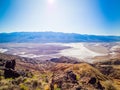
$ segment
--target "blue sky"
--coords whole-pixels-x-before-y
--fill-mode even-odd
[[[46,31],[63,32],[74,33],[87,34],[106,35],[120,35],[120,0],[0,0],[0,32],[17,32],[26,31],[24,32],[31,31]]]

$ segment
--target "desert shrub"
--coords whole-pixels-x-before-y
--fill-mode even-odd
[[[42,74],[41,77],[43,81],[44,82],[48,83],[49,82],[48,78],[46,74]]]
[[[32,72],[28,70],[17,70],[20,75],[20,76],[25,77],[32,78],[33,76]]]
[[[22,77],[18,77],[20,78],[17,78],[13,80],[12,79],[12,84],[16,85],[20,85],[18,84],[22,83],[26,81],[26,78]]]
[[[49,85],[45,85],[44,88],[44,90],[51,90]]]
[[[76,79],[79,80],[80,79],[80,75],[76,75]]]
[[[33,75],[29,70],[27,73],[27,77],[32,78],[33,76]]]
[[[35,90],[42,90],[40,88],[36,88]]]
[[[0,76],[3,76],[4,74],[4,73],[1,69],[0,71]]]
[[[36,88],[38,85],[38,81],[36,80],[34,80],[32,86],[34,88]]]
[[[117,89],[113,86],[112,82],[108,81],[106,81],[106,90],[115,90]]]
[[[60,88],[56,88],[55,90],[62,90]]]
[[[8,86],[6,85],[2,86],[1,85],[0,90],[8,90]]]
[[[55,85],[54,83],[54,90],[61,90],[56,83]]]
[[[20,85],[20,90],[29,90],[29,88],[23,84]]]
[[[116,90],[116,88],[111,84],[110,83],[107,87],[107,90]]]
[[[4,80],[4,76],[0,76],[0,82],[3,78]]]
[[[5,86],[10,85],[13,83],[11,83],[12,79],[2,79],[0,82],[0,86],[4,86],[7,85]]]
[[[16,90],[15,87],[16,86],[10,85],[4,85],[0,87],[0,90]]]
[[[1,69],[0,71],[0,80],[4,79],[3,75],[3,71]]]

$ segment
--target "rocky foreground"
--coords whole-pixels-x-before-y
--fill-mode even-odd
[[[50,60],[40,62],[40,61],[35,60],[27,58],[24,58],[17,56],[2,54],[0,54],[0,90],[120,90],[120,60],[119,58],[98,62],[91,64],[82,62],[78,62],[76,59],[72,58],[64,57],[65,56],[58,58],[54,58]]]

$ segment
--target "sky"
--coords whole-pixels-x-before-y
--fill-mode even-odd
[[[120,0],[0,0],[0,32],[23,32],[21,31],[28,32],[37,32],[51,31],[56,32],[75,33],[85,34],[104,35],[120,35]]]

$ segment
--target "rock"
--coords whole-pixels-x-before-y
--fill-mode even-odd
[[[4,66],[4,64],[5,64],[3,59],[0,59],[0,66]]]
[[[9,60],[11,61],[6,61],[5,68],[13,69],[14,70],[15,69],[16,61],[14,60]]]
[[[76,90],[81,90],[83,88],[79,86],[79,87],[76,88]]]
[[[14,60],[11,61],[12,65],[11,63],[11,67],[14,71],[16,65],[16,61]]]
[[[57,63],[70,63],[75,64],[80,63],[79,60],[78,60],[75,58],[62,56],[59,58],[52,58],[50,61]]]
[[[76,76],[72,71],[68,71],[67,74],[67,78],[68,78],[73,82],[71,83],[76,83],[77,81]]]
[[[93,85],[96,89],[100,90],[104,90],[104,89],[99,81],[94,77],[92,77],[89,81],[88,83]]]
[[[91,84],[95,84],[96,82],[96,78],[94,77],[92,77],[89,81],[88,83]]]
[[[6,78],[15,78],[20,76],[21,75],[14,70],[15,69],[16,61],[14,60],[9,60],[11,61],[6,61],[5,65],[4,76]]]
[[[98,80],[97,87],[97,89],[104,90],[104,88]]]
[[[99,70],[105,75],[109,75],[113,73],[115,71],[113,67],[111,66],[105,66],[103,67],[98,67]]]
[[[5,69],[4,72],[4,77],[7,78],[16,78],[20,76],[16,71],[9,69]]]
[[[27,77],[32,78],[33,74],[31,72],[31,70],[30,72],[27,68],[26,70],[17,70],[17,72],[20,76],[25,77]]]
[[[61,90],[72,89],[74,88],[75,90],[79,85],[77,81],[76,76],[73,72],[74,71],[68,71],[66,72],[61,72],[55,73],[55,74],[52,78],[51,84],[51,88],[52,90],[55,84],[59,87],[57,88],[61,88]],[[79,90],[81,89],[76,89]]]

